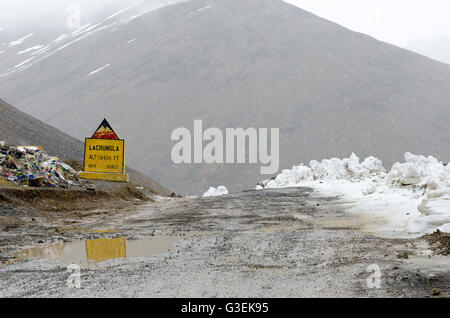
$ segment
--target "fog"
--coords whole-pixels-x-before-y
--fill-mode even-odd
[[[284,0],[287,2],[311,12],[319,16],[342,25],[352,30],[370,35],[380,40],[405,48],[412,50],[427,56],[450,64],[450,20],[448,16],[450,9],[450,0],[430,0],[426,1],[420,0],[338,0]]]
[[[427,1],[419,0],[363,0],[284,0],[287,2],[302,8],[322,17],[340,24],[350,29],[370,35],[380,40],[406,48],[450,64],[450,20],[447,16],[450,11],[450,2],[446,0],[431,0]],[[0,0],[0,31],[20,31],[38,26],[60,26],[65,23],[72,4],[80,7],[82,24],[92,23],[98,18],[127,7],[135,3],[143,3],[147,7],[155,8],[182,0]]]
[[[81,15],[81,23],[84,24],[92,22],[96,19],[105,15],[136,4],[143,4],[147,7],[157,7],[173,3],[179,1],[173,0],[81,0],[0,0],[0,27],[5,30],[18,29],[33,25],[61,24],[65,23],[68,15],[73,9],[74,5],[79,7]]]

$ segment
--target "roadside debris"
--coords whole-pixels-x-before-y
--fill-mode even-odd
[[[431,245],[436,254],[441,255],[447,256],[450,255],[450,234],[448,233],[440,232],[442,231],[438,230],[433,233],[425,236],[425,237]]]
[[[442,291],[438,288],[433,288],[432,291],[432,296],[438,296],[440,295]]]
[[[74,169],[56,157],[50,156],[36,147],[16,146],[18,147],[7,146],[3,143],[0,149],[0,176],[12,183],[19,185],[34,187],[66,188],[72,185],[79,185],[77,173]]]
[[[401,252],[397,254],[397,258],[402,259],[409,259],[409,254],[406,252]]]

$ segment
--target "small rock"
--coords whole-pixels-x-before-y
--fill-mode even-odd
[[[402,259],[409,259],[409,256],[407,252],[400,252],[397,256],[397,258]]]
[[[438,288],[433,288],[432,291],[432,295],[435,296],[439,296],[441,294],[441,290]]]

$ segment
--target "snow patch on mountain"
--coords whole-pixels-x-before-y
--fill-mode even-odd
[[[97,73],[110,66],[110,64],[107,64],[102,67],[96,70],[91,72],[88,74],[87,73],[87,77],[88,77]]]
[[[193,15],[193,14],[202,12],[202,11],[210,9],[213,6],[209,5],[208,6],[202,7],[194,11],[190,12],[191,15]]]
[[[28,52],[33,51],[39,50],[40,49],[44,47],[42,45],[38,45],[38,46],[31,47],[24,50],[18,52],[17,55],[21,55]]]
[[[31,58],[26,60],[14,66],[14,68],[19,68],[23,66],[34,59],[34,57]]]
[[[25,61],[25,64],[20,63],[20,67],[14,66],[20,61],[14,60],[4,69],[0,71],[0,77],[5,77],[24,70],[38,63],[51,57],[55,54],[103,30],[109,30],[112,32],[140,17],[157,9],[175,3],[183,1],[178,0],[171,0],[159,1],[155,3],[148,3],[139,0],[116,12],[100,18],[96,21],[92,21],[83,25],[78,28],[59,35],[55,39],[45,43],[35,50],[28,49],[20,51],[18,55],[34,51],[30,54],[36,58]],[[26,40],[34,35],[34,32],[29,34],[14,41],[5,44],[5,46],[13,47],[21,44]],[[0,54],[5,53],[3,50]]]
[[[32,34],[34,33],[31,33],[17,40],[10,42],[8,46],[11,47],[19,45],[23,43],[24,41],[34,35]]]
[[[211,8],[211,5],[209,5],[204,7],[203,7],[196,10],[198,12],[200,12]]]
[[[136,5],[131,5],[133,6],[130,6],[119,11],[109,16],[103,20],[103,22],[107,21],[122,14],[123,13],[127,12],[128,11]]]

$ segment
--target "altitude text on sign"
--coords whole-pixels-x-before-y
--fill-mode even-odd
[[[124,173],[124,140],[91,139],[85,139],[85,171],[90,172],[101,172],[120,173]]]

